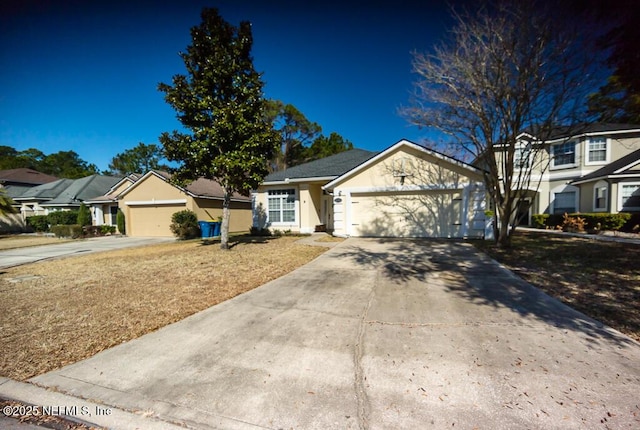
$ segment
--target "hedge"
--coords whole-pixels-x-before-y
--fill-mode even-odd
[[[573,213],[567,215],[571,218],[579,217],[585,220],[585,226],[587,230],[608,230],[617,231],[627,224],[631,217],[631,213]],[[557,225],[562,225],[564,214],[535,214],[532,217],[535,228],[551,228],[555,229]]]
[[[82,226],[76,224],[74,225],[54,225],[50,227],[51,232],[55,234],[56,237],[69,238],[77,238],[81,236],[83,232]]]

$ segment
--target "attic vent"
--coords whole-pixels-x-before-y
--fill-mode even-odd
[[[413,175],[413,169],[412,160],[407,157],[401,157],[393,160],[393,176],[399,178],[402,186],[406,177]]]

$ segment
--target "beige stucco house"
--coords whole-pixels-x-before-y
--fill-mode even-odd
[[[149,171],[117,195],[118,205],[125,215],[126,231],[127,236],[142,237],[169,237],[174,236],[170,230],[171,216],[176,212],[187,209],[194,211],[199,220],[207,220],[216,219],[222,215],[223,189],[217,182],[201,178],[183,188],[169,182],[170,175],[164,172]],[[252,207],[251,198],[234,194],[231,200],[230,232],[240,232],[249,230],[252,223]]]
[[[565,133],[560,129],[547,141],[539,141],[533,134],[523,133],[517,139],[514,160],[516,177],[519,172],[518,165],[525,171],[531,168],[531,182],[528,192],[522,197],[517,216],[520,225],[530,225],[531,215],[538,213],[559,214],[581,212],[606,212],[610,213],[640,211],[640,125],[595,123],[581,127],[579,132]],[[542,150],[531,151],[533,145]],[[495,156],[500,157],[501,153],[499,148]]]
[[[338,236],[389,237],[484,237],[487,226],[485,215],[486,194],[482,182],[482,170],[407,140],[402,140],[380,153],[357,150],[349,151],[269,175],[255,193],[254,225],[303,233],[325,228]]]

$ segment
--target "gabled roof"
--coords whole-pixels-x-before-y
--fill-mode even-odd
[[[339,176],[352,169],[376,155],[376,152],[359,149],[353,149],[299,165],[280,171],[269,174],[264,180],[263,184],[289,182],[296,182],[296,180],[308,180],[312,178],[323,179],[327,181]]]
[[[142,177],[140,174],[132,173],[123,178],[112,186],[110,188],[105,194],[85,200],[90,203],[111,203],[117,201],[118,194],[115,193],[115,190],[120,187],[121,184],[128,182],[132,184]]]
[[[170,182],[172,175],[163,171],[157,171],[151,170],[144,175],[131,186],[122,192],[118,198],[122,197],[140,185],[150,176],[154,176],[164,181],[191,196],[192,197],[199,198],[214,199],[219,200],[224,198],[224,190],[218,182],[204,178],[200,178],[192,182],[185,187],[181,187]],[[231,198],[232,201],[250,202],[252,198],[243,196],[237,193],[234,193]]]
[[[58,178],[29,168],[15,168],[17,169],[0,170],[0,183],[16,185],[29,185],[34,186],[49,183],[58,180]]]
[[[572,182],[572,183],[576,184],[588,182],[601,179],[612,178],[621,179],[619,178],[631,177],[640,178],[640,171],[631,171],[632,168],[640,164],[640,149],[639,149],[619,159],[614,161],[603,167],[593,172],[583,176]]]
[[[348,171],[341,175],[322,187],[323,189],[330,190],[336,186],[339,183],[367,168],[388,154],[403,146],[407,146],[429,155],[478,174],[482,174],[483,170],[465,162],[463,162],[434,150],[425,147],[405,139],[403,139],[388,148],[367,160],[363,163]]]

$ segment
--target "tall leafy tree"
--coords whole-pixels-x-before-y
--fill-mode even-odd
[[[267,111],[269,120],[273,122],[274,129],[278,132],[280,140],[280,144],[271,162],[272,171],[283,170],[291,166],[305,162],[305,148],[310,145],[316,137],[320,134],[322,130],[320,125],[307,119],[305,115],[294,106],[290,104],[285,104],[278,100],[268,100]]]
[[[165,100],[177,111],[177,117],[184,127],[184,131],[163,132],[159,139],[164,147],[167,159],[180,163],[173,176],[177,182],[189,182],[201,177],[218,181],[224,190],[223,215],[221,230],[221,249],[229,249],[228,238],[231,196],[235,193],[247,195],[261,183],[268,170],[268,162],[272,157],[278,139],[266,115],[266,102],[263,96],[261,75],[254,69],[251,53],[253,39],[250,22],[243,21],[237,28],[226,22],[215,9],[204,8],[201,15],[202,23],[191,29],[192,42],[181,55],[187,71],[187,75],[177,74],[172,79],[172,85],[160,83],[158,89],[165,94]]]
[[[593,69],[594,57],[585,37],[573,29],[570,20],[560,20],[556,12],[537,2],[498,1],[474,13],[454,14],[455,23],[449,38],[437,45],[430,54],[416,53],[413,60],[414,70],[419,76],[412,105],[404,110],[404,114],[416,125],[434,128],[451,137],[457,146],[474,157],[482,160],[485,168],[484,182],[497,213],[495,228],[497,243],[504,248],[510,246],[513,230],[510,226],[520,200],[539,188],[541,175],[531,174],[537,171],[545,171],[550,159],[545,153],[547,141],[558,126],[564,126],[568,134],[586,118],[585,103],[588,94],[597,88],[598,78]],[[517,137],[527,128],[538,140],[527,147],[525,156],[517,156]],[[527,158],[533,162],[523,163]]]
[[[136,146],[114,156],[108,166],[112,174],[126,175],[132,173],[145,173],[151,170],[168,170],[168,166],[160,162],[164,157],[164,152],[162,147],[154,144],[145,144],[141,142]]]
[[[305,149],[305,160],[310,161],[330,156],[348,150],[353,149],[353,143],[345,139],[339,134],[333,131],[328,137],[322,135],[316,138],[311,145],[311,146]]]
[[[80,158],[79,154],[74,151],[60,151],[45,156],[36,169],[44,173],[63,178],[75,179],[99,173],[99,170],[96,165],[91,164]]]

